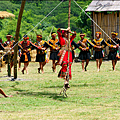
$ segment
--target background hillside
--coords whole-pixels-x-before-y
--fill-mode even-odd
[[[35,0],[37,1],[31,0],[27,0],[26,3],[22,19],[21,27],[20,32],[20,40],[24,34],[26,34],[35,26],[56,6],[60,3],[60,0],[53,1],[51,0],[45,1]],[[53,32],[54,30],[56,33],[57,28],[67,28],[68,24],[68,0],[64,0],[64,2],[55,10],[40,24],[28,35],[31,39],[33,41],[37,40],[36,39],[36,34],[38,33],[43,35],[43,39],[47,40],[51,29],[54,26]],[[0,11],[7,11],[12,13],[17,17],[10,19],[0,19],[0,38],[4,39],[2,40],[5,41],[6,39],[6,34],[12,34],[14,37],[16,28],[18,16],[21,4],[21,1],[11,0],[7,1],[0,1]],[[83,32],[87,34],[88,37],[92,36],[91,35],[91,22],[84,14],[76,4],[72,1],[71,4],[71,30],[73,31],[77,31],[77,33]],[[90,3],[93,0],[77,0],[77,2],[82,8],[86,9],[86,8]],[[76,39],[77,42],[79,35]]]

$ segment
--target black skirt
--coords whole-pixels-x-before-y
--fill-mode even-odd
[[[27,53],[27,59],[29,60],[25,61],[25,55],[22,54],[20,58],[20,62],[27,62],[31,61],[31,58],[30,53]]]
[[[59,51],[52,51],[50,54],[50,60],[59,60],[59,56],[58,55]]]
[[[79,59],[83,60],[90,59],[91,53],[90,55],[90,51],[81,51],[79,55]]]
[[[94,58],[97,59],[103,58],[103,55],[102,51],[95,51]]]
[[[113,60],[117,59],[116,54],[117,56],[117,51],[113,52],[109,52],[108,58],[109,60]]]
[[[39,55],[41,54],[37,54],[36,57],[36,62],[44,62],[45,60],[45,54]]]

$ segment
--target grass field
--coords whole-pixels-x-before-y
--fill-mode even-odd
[[[119,60],[116,66],[116,71],[112,71],[111,61],[104,61],[101,67],[100,72],[96,72],[97,70],[95,61],[90,61],[87,72],[80,72],[82,71],[81,67],[81,63],[73,63],[72,68],[72,74],[73,78],[70,82],[70,88],[67,92],[68,97],[66,98],[59,94],[63,86],[64,80],[57,78],[57,73],[52,72],[51,66],[51,62],[46,65],[44,69],[44,74],[37,74],[38,63],[30,63],[29,67],[29,72],[28,76],[25,72],[24,76],[21,72],[18,72],[18,80],[14,81],[10,81],[10,78],[6,77],[7,73],[5,67],[0,74],[0,87],[4,90],[6,94],[10,94],[14,96],[11,98],[5,98],[0,94],[0,120],[120,120],[120,81],[119,83],[120,77],[120,62]],[[57,66],[57,72],[58,72],[61,66]]]

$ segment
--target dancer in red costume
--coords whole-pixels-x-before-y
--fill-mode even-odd
[[[72,56],[71,43],[76,36],[76,32],[72,33],[70,30],[69,28],[66,30],[64,30],[58,29],[57,34],[58,32],[59,43],[60,41],[61,48],[58,54],[60,56],[59,61],[59,65],[63,66],[62,67],[58,75],[58,77],[65,79],[65,87],[69,88],[69,81],[68,82],[66,71],[67,73],[67,66],[69,62],[69,65],[69,79],[73,78],[72,77],[71,72],[71,67],[73,60]],[[73,34],[70,38],[70,50],[69,61],[68,60],[68,32],[69,32]],[[62,35],[61,33],[62,31]]]

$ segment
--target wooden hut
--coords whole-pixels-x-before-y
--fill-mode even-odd
[[[0,19],[8,18],[15,17],[15,15],[6,11],[0,11]]]
[[[93,0],[90,4],[86,10],[87,13],[88,11],[92,12],[92,15],[91,16],[96,23],[110,36],[111,36],[111,32],[114,31],[118,32],[118,37],[120,37],[120,29],[119,31],[120,27],[120,1],[118,0]],[[95,32],[97,31],[101,31],[102,33],[101,37],[105,39],[106,40],[109,38],[92,22],[92,35],[94,39],[95,37]],[[107,52],[108,54],[108,51]]]

